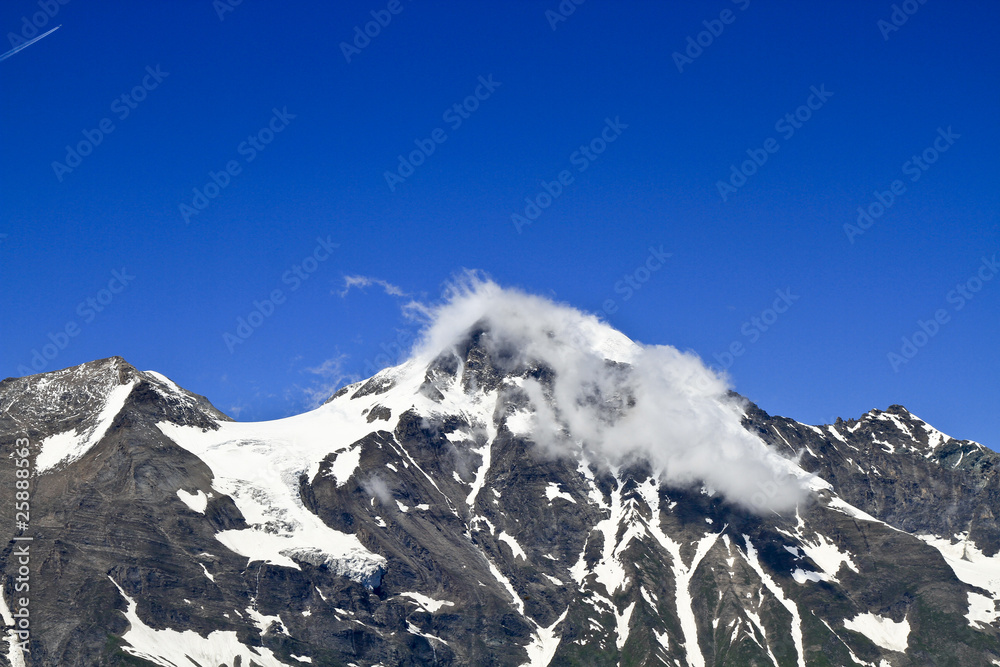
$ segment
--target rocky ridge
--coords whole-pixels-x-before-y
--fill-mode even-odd
[[[744,429],[790,459],[788,466],[812,491],[793,513],[757,512],[701,484],[664,484],[657,463],[638,456],[612,460],[581,442],[559,454],[538,445],[527,382],[550,388],[554,371],[541,360],[519,360],[480,327],[434,356],[415,359],[343,389],[316,411],[274,422],[238,423],[157,373],[138,371],[119,357],[0,383],[0,485],[14,488],[16,439],[29,438],[34,473],[31,499],[31,652],[25,665],[75,665],[393,665],[1000,665],[1000,550],[997,454],[979,444],[947,437],[898,405],[831,425],[807,426],[742,403]],[[14,507],[2,507],[4,618],[15,606]],[[628,410],[628,396],[606,397],[611,413]],[[21,656],[8,645],[1,654],[12,665]]]

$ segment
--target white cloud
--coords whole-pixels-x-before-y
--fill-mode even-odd
[[[431,325],[436,313],[446,304],[468,294],[474,285],[485,285],[492,282],[484,272],[478,270],[464,269],[453,275],[451,280],[446,281],[442,287],[439,299],[430,303],[425,303],[417,299],[412,299],[402,306],[403,315],[413,321],[421,323],[427,326]]]
[[[578,453],[582,446],[617,465],[635,456],[647,457],[668,483],[685,486],[703,485],[752,510],[789,510],[808,495],[793,463],[782,457],[741,426],[742,408],[728,394],[728,379],[707,367],[696,354],[669,347],[636,344],[595,317],[564,305],[513,289],[504,289],[492,282],[468,273],[446,303],[423,308],[431,319],[414,354],[427,360],[461,341],[472,325],[484,323],[489,332],[484,342],[510,370],[540,361],[555,371],[551,389],[533,380],[523,384],[535,412],[531,436],[540,446],[555,454]]]
[[[367,481],[363,482],[363,487],[367,494],[379,500],[384,505],[391,505],[392,497],[392,493],[386,482],[377,475],[372,475]]]
[[[333,378],[339,380],[347,377],[344,372],[343,367],[348,355],[344,354],[339,354],[338,356],[330,358],[324,361],[318,366],[304,369],[306,372],[326,378]]]
[[[352,288],[356,287],[362,289],[374,285],[382,288],[387,295],[394,296],[407,296],[407,294],[399,287],[384,280],[367,276],[357,275],[349,275],[344,277],[344,288],[336,293],[340,296],[345,298]]]

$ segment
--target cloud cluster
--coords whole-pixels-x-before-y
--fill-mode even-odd
[[[801,471],[792,462],[780,456],[742,426],[743,411],[737,400],[730,397],[727,379],[706,366],[696,354],[661,345],[649,346],[635,343],[594,316],[538,296],[500,287],[491,281],[468,274],[446,303],[429,309],[430,320],[415,351],[416,357],[429,359],[463,339],[471,327],[483,324],[489,333],[484,343],[513,370],[526,364],[543,364],[555,371],[551,387],[529,379],[523,385],[533,409],[531,438],[556,454],[574,454],[582,448],[604,455],[613,465],[637,456],[647,458],[667,483],[680,486],[702,485],[753,511],[789,511],[807,496]]]

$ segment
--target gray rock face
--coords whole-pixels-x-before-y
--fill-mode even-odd
[[[0,383],[0,488],[14,490],[21,438],[31,443],[30,528],[17,529],[13,502],[0,506],[0,536],[5,616],[17,610],[18,547],[30,544],[30,653],[22,654],[27,665],[533,665],[1000,665],[1000,534],[997,454],[975,443],[947,438],[898,405],[831,425],[809,426],[746,406],[743,427],[814,475],[811,497],[794,512],[755,514],[698,484],[681,488],[663,484],[653,463],[638,456],[612,464],[585,446],[559,455],[537,444],[524,424],[532,403],[522,385],[528,377],[550,388],[554,370],[483,342],[490,332],[476,328],[463,343],[420,366],[416,360],[340,391],[315,412],[267,424],[235,424],[203,398],[116,358]],[[625,395],[594,406],[611,414],[626,412],[634,398]],[[16,664],[22,653],[1,643],[0,663]]]

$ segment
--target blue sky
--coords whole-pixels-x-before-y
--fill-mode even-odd
[[[274,418],[304,410],[313,396],[347,377],[367,375],[412,340],[416,327],[400,309],[410,299],[434,302],[448,279],[464,268],[482,270],[496,280],[594,312],[637,341],[689,349],[730,373],[736,389],[772,413],[816,424],[899,403],[951,435],[1000,446],[1000,282],[993,258],[998,256],[998,4],[974,3],[887,3],[645,2],[562,2],[530,2],[439,3],[425,2],[264,3],[199,0],[156,5],[10,0],[0,8],[6,50],[58,24],[60,30],[0,62],[0,273],[0,376],[60,368],[111,355],[165,374],[241,419]],[[347,275],[385,280],[345,291]],[[255,327],[238,331],[240,320],[260,308]]]

